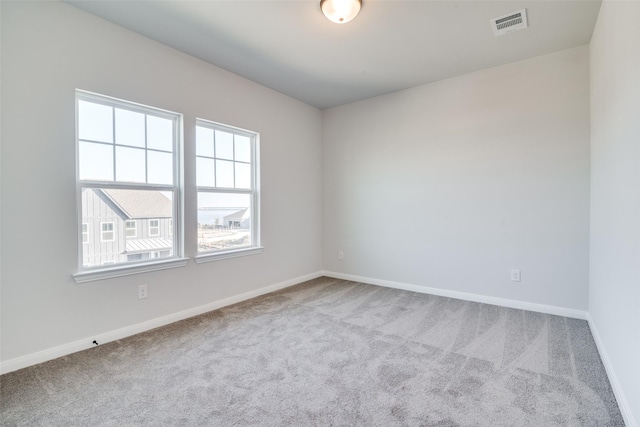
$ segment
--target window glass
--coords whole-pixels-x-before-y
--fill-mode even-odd
[[[164,118],[147,115],[147,148],[165,151],[173,151],[174,136],[173,127],[173,121]]]
[[[235,138],[235,161],[247,162],[247,163],[251,162],[250,138],[244,136],[236,135]]]
[[[82,241],[83,243],[87,243],[89,242],[89,238],[88,225],[87,223],[83,223],[82,226]]]
[[[125,225],[126,227],[126,237],[129,238],[136,237],[137,235],[137,227],[135,219],[130,221],[126,221]]]
[[[101,225],[101,229],[102,233],[101,236],[101,240],[104,242],[109,242],[114,240],[114,223],[112,222],[102,222]]]
[[[215,161],[216,160],[202,157],[197,157],[196,162],[197,186],[201,186],[214,187],[215,185]]]
[[[216,160],[216,187],[227,188],[234,188],[234,162],[222,160]]]
[[[103,265],[104,261],[111,260],[115,264],[130,262],[131,258],[126,255],[141,254],[148,259],[148,254],[152,251],[161,251],[167,257],[173,256],[173,242],[172,221],[174,208],[172,192],[149,190],[116,189],[106,187],[102,188],[85,188],[82,192],[82,224],[100,223],[101,239],[100,245],[91,245],[83,250],[83,264],[89,267]],[[138,224],[145,224],[146,219],[139,219],[121,220],[124,215],[143,218],[154,217],[148,220],[148,230],[147,235],[139,229]]]
[[[250,189],[251,187],[251,164],[237,163],[236,161],[235,166],[235,188]]]
[[[203,252],[227,250],[252,246],[251,219],[251,194],[212,193],[208,192],[198,192],[198,251]]]
[[[113,107],[102,105],[97,103],[82,101],[78,101],[78,137],[83,140],[96,141],[109,143],[113,143]]]
[[[233,134],[226,132],[215,130],[215,157],[219,159],[227,159],[232,160],[234,159],[233,152],[234,151]]]
[[[145,148],[145,115],[140,113],[116,108],[115,110],[116,128],[116,136],[115,140],[116,144]]]
[[[196,152],[197,156],[201,156],[214,157],[214,138],[213,140],[214,133],[213,129],[206,128],[198,126],[196,129]]]
[[[120,182],[130,182],[145,183],[145,150],[141,149],[116,146],[116,180]]]
[[[149,235],[152,236],[159,236],[160,232],[160,221],[158,220],[150,220],[149,223]]]
[[[174,185],[174,150],[172,146],[176,144],[173,126],[175,121],[141,112],[129,110],[123,107],[115,108],[82,100],[79,100],[78,146],[79,156],[79,179],[91,181],[107,181],[169,185]],[[114,127],[114,122],[116,133],[115,142],[112,134],[101,128],[107,125]]]
[[[114,179],[113,160],[113,147],[110,145],[81,141],[79,144],[79,177],[83,180],[111,181]]]
[[[148,182],[152,184],[171,184],[173,180],[173,157],[172,153],[152,151],[147,151],[148,167]]]

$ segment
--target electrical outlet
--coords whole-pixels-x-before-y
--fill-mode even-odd
[[[511,281],[516,282],[520,282],[521,280],[521,271],[518,269],[512,269],[511,272]]]
[[[138,299],[146,299],[148,296],[148,286],[145,284],[138,286]]]
[[[338,260],[344,260],[344,252],[342,251],[338,251]]]

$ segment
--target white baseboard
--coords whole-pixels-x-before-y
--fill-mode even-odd
[[[319,271],[264,287],[220,300],[140,323],[82,339],[27,355],[5,361],[0,362],[0,375],[34,365],[90,348],[94,346],[93,341],[103,344],[121,339],[165,325],[212,311],[230,305],[295,285],[302,282],[322,276],[323,272]]]
[[[638,425],[629,406],[629,403],[623,391],[608,355],[592,317],[588,313],[587,318],[590,329],[609,379],[612,388],[625,423],[627,427],[638,427]]]
[[[586,311],[534,303],[480,295],[469,293],[436,288],[378,279],[360,276],[329,271],[323,271],[323,275],[329,277],[365,283],[398,289],[464,300],[488,304],[561,316],[586,320],[588,314]]]

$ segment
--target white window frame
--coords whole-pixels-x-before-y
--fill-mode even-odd
[[[113,221],[103,221],[105,222],[100,222],[100,237],[101,235],[100,241],[103,242],[111,242],[115,241],[116,234],[115,229],[115,225]],[[112,237],[111,239],[105,239],[105,233],[111,233]],[[104,231],[104,227],[105,225],[111,225],[111,230]]]
[[[196,238],[196,252],[195,263],[201,263],[243,256],[258,254],[263,252],[263,248],[260,241],[260,223],[259,160],[259,134],[251,131],[218,123],[204,119],[196,118],[196,127],[202,127],[211,129],[215,132],[217,130],[242,136],[249,138],[251,149],[251,188],[247,189],[220,187],[198,186],[196,182],[196,199],[198,194],[202,192],[215,193],[240,194],[246,194],[250,196],[251,201],[250,205],[251,213],[251,245],[245,247],[214,251],[201,252]],[[207,156],[198,156],[196,152],[196,158],[200,157],[211,158]]]
[[[182,220],[184,209],[182,159],[183,153],[182,128],[183,124],[182,114],[143,105],[77,89],[75,93],[76,121],[76,180],[77,222],[80,229],[78,236],[78,266],[77,271],[73,276],[76,282],[80,283],[165,269],[185,266],[189,260],[184,257],[184,243],[182,225]],[[174,124],[173,147],[173,185],[104,181],[80,180],[79,147],[80,143],[78,130],[79,126],[78,107],[80,101],[85,101],[159,117],[172,120]],[[171,193],[173,197],[173,215],[175,227],[173,235],[173,255],[170,257],[135,263],[126,262],[87,267],[82,264],[82,189],[109,189],[166,191]],[[114,223],[114,239],[116,228]]]
[[[135,220],[126,220],[125,223],[125,237],[128,238],[136,238],[137,236],[137,221]],[[128,235],[130,231],[134,231],[132,235]],[[132,223],[133,227],[130,228],[128,224]]]
[[[148,222],[148,233],[149,237],[156,237],[160,236],[160,219],[149,219]],[[152,226],[152,222],[153,222],[155,221],[157,222],[157,226]],[[154,233],[152,233],[152,229],[154,229],[157,231]]]

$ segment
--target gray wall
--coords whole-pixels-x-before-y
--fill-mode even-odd
[[[610,377],[627,398],[619,404],[627,412],[627,423],[632,427],[631,416],[635,419],[635,425],[640,425],[640,24],[640,3],[604,1],[591,42],[591,242],[589,306],[593,329],[601,342],[605,358],[610,364]]]
[[[1,361],[5,361],[184,310],[322,270],[321,241],[321,113],[316,109],[59,2],[2,2],[2,107],[2,252]],[[256,131],[261,135],[262,238],[265,249],[263,254],[197,265],[191,261],[186,267],[77,285],[71,277],[77,267],[77,238],[75,180],[75,88],[87,90],[184,114],[186,198],[185,202],[186,256],[196,255],[195,144],[195,121],[198,117]],[[149,298],[137,300],[137,285],[149,284]]]
[[[324,264],[326,270],[377,279],[580,310],[587,309],[589,221],[589,95],[588,50],[586,46],[485,70],[324,111]],[[523,271],[520,284],[509,281],[512,267]],[[337,259],[338,250],[344,251],[344,262]]]

